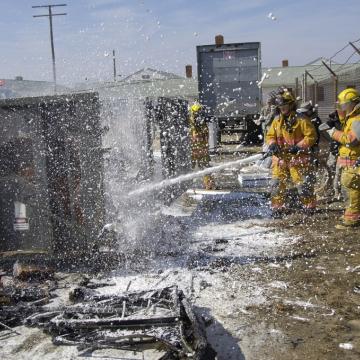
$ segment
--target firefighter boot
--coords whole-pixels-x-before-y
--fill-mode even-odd
[[[206,190],[214,190],[215,188],[215,183],[214,179],[212,175],[205,175],[203,178],[203,185]]]
[[[343,230],[350,229],[359,228],[360,226],[360,221],[356,222],[343,221],[335,225],[335,228],[339,230]]]

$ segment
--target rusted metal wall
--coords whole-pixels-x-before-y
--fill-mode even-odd
[[[103,168],[99,103],[97,94],[91,93],[8,100],[0,100],[0,251],[17,250],[41,250],[65,256],[88,250],[96,240],[99,230],[103,223],[104,212],[103,189]],[[26,219],[15,219],[15,202],[22,204],[22,208],[26,208]],[[17,221],[21,224],[15,225]]]

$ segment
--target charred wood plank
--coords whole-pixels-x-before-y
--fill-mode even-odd
[[[32,326],[37,326],[48,323],[48,322],[56,316],[57,316],[62,312],[56,311],[47,311],[49,312],[37,313],[29,316],[24,320],[25,325]]]
[[[205,325],[201,319],[193,312],[191,304],[188,302],[186,298],[182,298],[181,303],[185,312],[189,322],[188,327],[190,327],[192,332],[192,347],[194,350],[194,360],[210,360],[216,358],[216,352],[211,348],[207,342],[206,336]]]
[[[161,318],[137,319],[116,318],[106,319],[64,319],[58,318],[50,320],[51,325],[56,328],[79,329],[88,329],[95,328],[99,329],[104,328],[145,328],[157,326],[167,326],[171,325],[176,326],[179,322],[179,317],[163,317]]]
[[[5,324],[1,322],[0,321],[0,326],[8,330],[13,333],[18,334],[16,335],[21,335],[20,333],[10,327]]]
[[[53,268],[39,264],[27,264],[16,261],[13,267],[13,274],[14,278],[21,280],[26,280],[43,279],[41,280],[52,278],[55,272]]]

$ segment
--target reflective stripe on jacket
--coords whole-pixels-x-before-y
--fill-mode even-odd
[[[345,167],[351,167],[355,165],[357,160],[353,159],[352,161],[351,159],[344,157],[340,157],[340,155],[337,159],[337,165],[342,168]]]

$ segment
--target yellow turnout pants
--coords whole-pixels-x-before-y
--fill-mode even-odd
[[[194,169],[197,165],[199,169],[203,169],[209,167],[210,167],[210,159],[207,141],[197,141],[193,139],[192,144],[192,154],[191,158],[192,162],[192,166]],[[210,190],[215,188],[215,183],[214,179],[212,175],[205,175],[203,178],[203,185],[206,190]]]
[[[343,168],[341,178],[341,184],[345,189],[347,193],[347,202],[345,211],[344,215],[344,219],[345,223],[351,224],[355,224],[360,222],[360,167],[352,167],[348,166]]]
[[[299,194],[300,201],[305,209],[314,209],[316,206],[316,198],[314,194],[315,175],[313,166],[309,164],[288,165],[288,163],[280,165],[278,164],[273,164],[272,171],[271,207],[275,210],[279,210],[287,207],[288,191],[291,187],[295,186]]]

